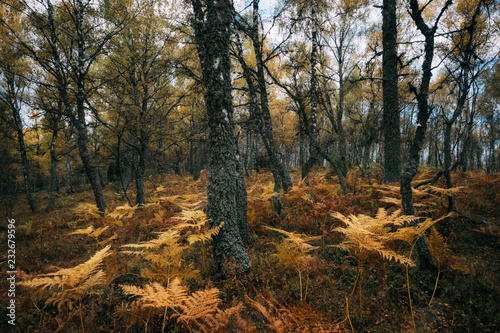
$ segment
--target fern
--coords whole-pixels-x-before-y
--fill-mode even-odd
[[[61,269],[56,272],[42,275],[42,277],[33,279],[29,281],[23,281],[18,284],[31,288],[52,289],[56,289],[52,295],[46,301],[47,304],[53,304],[57,306],[59,310],[65,305],[71,310],[76,300],[81,301],[83,297],[87,295],[92,291],[94,287],[104,284],[106,280],[104,271],[100,267],[104,259],[110,255],[110,244],[106,247],[99,251],[86,262],[73,268]]]
[[[84,234],[94,239],[98,245],[102,247],[113,240],[117,238],[116,234],[101,241],[98,239],[100,235],[104,232],[109,229],[109,226],[101,227],[97,229],[95,229],[92,225],[84,229],[79,229],[75,231],[68,234],[69,235],[80,234]]]
[[[74,212],[77,216],[81,220],[87,221],[101,218],[101,216],[98,209],[96,205],[87,203],[80,203],[74,210]]]
[[[132,207],[128,205],[123,205],[125,206],[117,206],[112,212],[107,215],[108,218],[116,222],[121,221],[125,219],[130,219],[134,214],[138,206],[134,206]]]
[[[191,332],[193,330],[201,332],[220,332],[222,327],[226,325],[232,316],[238,315],[242,308],[241,304],[223,311],[219,309],[221,302],[218,296],[219,292],[218,288],[212,288],[196,292],[189,295],[187,288],[183,286],[180,279],[176,278],[169,284],[167,288],[158,283],[147,284],[144,288],[133,286],[120,285],[124,292],[138,297],[139,304],[143,307],[152,307],[164,310],[165,315],[164,320],[164,324],[167,319],[176,317],[178,322],[184,323]],[[168,315],[168,310],[172,311]]]
[[[354,252],[362,260],[366,259],[370,253],[377,253],[386,260],[398,262],[402,264],[414,265],[413,261],[406,256],[397,253],[390,248],[391,242],[398,240],[411,244],[430,227],[441,220],[450,216],[449,214],[437,220],[427,219],[418,226],[406,227],[401,227],[414,221],[417,218],[413,216],[400,215],[402,211],[398,210],[389,215],[385,209],[380,208],[375,218],[365,215],[352,216],[347,217],[337,212],[331,214],[333,217],[339,219],[345,223],[346,227],[335,228],[334,231],[340,232],[345,235],[346,239],[340,244],[335,246],[340,248]]]
[[[308,307],[306,303],[303,303],[299,306],[285,306],[278,303],[275,298],[271,295],[264,297],[260,294],[261,302],[254,300],[247,296],[247,301],[263,315],[268,322],[267,326],[274,331],[278,333],[299,332],[351,332],[347,330],[339,323],[330,323],[322,316]]]
[[[137,243],[133,243],[124,245],[121,247],[127,247],[139,249],[156,249],[162,246],[162,245],[172,243],[173,239],[175,243],[179,237],[179,231],[175,230],[169,230],[165,232],[159,233],[159,236],[155,239],[148,241]],[[125,252],[128,253],[138,253],[136,252]]]
[[[286,236],[279,244],[273,243],[278,252],[274,256],[287,268],[292,268],[297,270],[299,276],[300,292],[300,298],[303,299],[302,286],[302,273],[306,271],[307,278],[304,299],[307,299],[307,291],[309,279],[309,272],[315,260],[313,256],[306,254],[311,251],[318,248],[307,243],[310,241],[321,239],[321,236],[309,236],[286,231],[279,229],[268,227],[265,228],[276,231]]]
[[[445,269],[460,271],[466,273],[470,272],[463,264],[453,253],[453,252],[446,243],[442,235],[441,236],[435,227],[431,227],[431,232],[428,238],[428,246],[432,256],[436,262],[437,266],[440,270]]]
[[[158,238],[137,244],[129,244],[121,246],[136,249],[135,251],[123,251],[123,253],[140,255],[151,264],[151,269],[147,268],[141,270],[141,275],[146,278],[163,281],[169,281],[175,278],[187,279],[196,277],[199,272],[195,270],[192,264],[188,265],[184,265],[183,253],[188,247],[180,244],[180,234],[178,230],[169,230],[160,234]]]

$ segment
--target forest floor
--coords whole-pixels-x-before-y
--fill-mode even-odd
[[[248,249],[251,266],[245,276],[229,272],[229,279],[217,280],[206,227],[200,225],[205,222],[206,188],[207,177],[204,172],[198,182],[187,176],[171,175],[150,178],[147,182],[148,204],[141,210],[125,206],[126,200],[109,184],[104,187],[109,214],[103,219],[96,212],[90,187],[75,187],[75,193],[58,196],[54,210],[31,213],[23,197],[13,210],[16,225],[15,250],[17,273],[15,326],[8,324],[7,305],[11,298],[6,298],[8,287],[6,246],[0,256],[2,271],[0,309],[0,332],[193,332],[410,332],[500,332],[500,177],[476,172],[453,173],[454,191],[446,191],[443,178],[432,187],[420,186],[415,194],[419,215],[434,220],[446,215],[449,194],[453,195],[456,210],[460,212],[439,221],[426,231],[431,247],[436,270],[420,271],[413,238],[406,242],[396,239],[397,231],[408,232],[406,220],[397,224],[398,184],[380,185],[380,172],[373,168],[366,178],[352,170],[346,179],[351,194],[344,196],[336,178],[325,170],[319,169],[310,174],[309,185],[299,181],[299,170],[291,173],[295,186],[286,194],[282,194],[283,210],[279,217],[273,210],[272,176],[270,172],[255,173],[248,181],[248,219],[252,236]],[[414,183],[434,177],[438,169],[422,168]],[[7,219],[1,219],[0,236],[5,241],[8,234]],[[48,194],[36,194],[40,208],[48,202]]]

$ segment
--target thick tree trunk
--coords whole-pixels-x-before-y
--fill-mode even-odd
[[[398,99],[397,37],[396,0],[383,0],[383,23],[382,27],[383,33],[383,121],[384,143],[384,181],[389,182],[399,182],[401,177],[401,148],[400,117]]]
[[[205,103],[209,126],[209,179],[207,187],[207,213],[212,229],[224,221],[224,226],[214,240],[213,245],[214,255],[219,274],[225,278],[233,267],[239,272],[246,271],[249,267],[249,259],[246,253],[243,240],[245,236],[241,234],[241,228],[238,224],[237,216],[247,212],[236,212],[243,207],[237,207],[235,199],[238,179],[231,90],[231,79],[230,74],[231,66],[229,50],[234,8],[230,0],[206,0],[206,10],[200,0],[191,0],[195,16],[193,22],[198,50],[203,76],[203,84],[205,88]]]

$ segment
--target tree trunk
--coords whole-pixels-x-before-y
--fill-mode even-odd
[[[87,129],[85,125],[80,122],[76,125],[78,133],[77,146],[79,150],[79,154],[85,170],[87,176],[92,188],[96,203],[97,207],[99,210],[100,214],[104,215],[106,210],[106,205],[104,195],[102,189],[99,173],[97,167],[93,162],[90,156],[87,145],[88,141],[87,133]]]
[[[417,0],[410,0],[410,15],[414,21],[417,27],[425,37],[424,56],[424,61],[422,65],[422,79],[420,85],[419,90],[412,86],[410,87],[417,97],[418,112],[417,119],[417,127],[414,139],[411,145],[406,167],[401,177],[400,188],[403,209],[406,215],[417,215],[414,207],[411,182],[418,171],[418,167],[422,148],[428,123],[430,112],[428,101],[430,81],[432,74],[432,62],[434,54],[434,37],[439,19],[441,16],[440,14],[433,27],[429,28],[423,19],[422,14]],[[433,267],[431,256],[424,235],[417,240],[417,251],[419,255],[421,269],[429,269]],[[451,5],[451,1],[448,0],[442,10],[441,14]]]
[[[302,179],[306,179],[313,165],[316,164],[319,158],[319,153],[314,144],[312,143],[317,141],[318,134],[317,125],[317,116],[318,88],[316,68],[318,61],[317,57],[318,47],[318,30],[316,14],[316,2],[312,0],[311,7],[312,32],[311,41],[312,45],[311,52],[310,85],[310,96],[311,100],[310,105],[310,114],[308,124],[309,127],[308,132],[310,139],[309,151],[310,155],[308,159],[302,168]]]
[[[237,217],[237,222],[239,230],[242,240],[245,244],[249,243],[251,239],[247,216],[248,204],[246,186],[245,187],[244,171],[239,150],[238,142],[236,140],[236,190],[235,201]]]
[[[339,144],[339,151],[340,167],[344,178],[347,174],[348,169],[347,156],[347,142],[343,125],[344,104],[345,94],[345,84],[343,68],[343,58],[341,54],[339,54],[339,99],[337,109],[337,115],[336,119],[337,125],[336,127],[339,138],[338,146]]]
[[[401,148],[400,117],[398,99],[397,37],[396,0],[384,0],[382,13],[383,19],[383,23],[382,27],[383,33],[383,121],[384,143],[384,181],[389,182],[399,182],[401,177]]]
[[[234,268],[239,272],[246,271],[249,267],[249,259],[246,253],[243,240],[245,236],[241,234],[241,228],[238,224],[237,216],[246,212],[237,213],[237,209],[244,209],[236,206],[237,172],[237,167],[230,74],[231,66],[229,50],[234,8],[230,0],[207,0],[205,11],[201,0],[191,0],[194,12],[193,24],[195,32],[195,37],[203,75],[203,84],[205,88],[205,104],[209,126],[209,178],[207,188],[207,213],[211,228],[217,227],[222,221],[225,225],[214,239],[213,243],[214,257],[221,277],[227,277],[230,269]]]
[[[20,110],[16,105],[12,105],[12,110],[16,128],[21,158],[22,165],[25,190],[30,208],[34,212],[38,212],[38,207],[35,200],[33,195],[31,181],[30,183],[29,162],[27,156],[24,138],[22,122],[20,115]]]
[[[57,173],[57,158],[55,149],[58,131],[54,128],[52,135],[51,143],[49,148],[51,160],[50,177],[50,195],[48,204],[46,210],[52,209],[54,203],[57,195],[58,190]],[[59,124],[55,124],[56,128]]]
[[[282,186],[286,193],[292,185],[291,178],[285,166],[280,159],[273,136],[272,119],[270,113],[266,81],[263,62],[262,45],[259,32],[258,1],[253,1],[253,24],[251,32],[251,37],[253,44],[257,67],[257,72],[256,70],[258,88],[260,99],[260,108],[257,99],[257,90],[252,79],[251,70],[244,60],[241,43],[237,40],[238,54],[238,59],[243,69],[243,73],[249,89],[252,119],[255,121],[255,126],[260,134],[267,152],[275,184],[274,190],[276,194],[274,198],[274,207],[277,214],[281,214],[281,202],[280,193]]]
[[[72,184],[72,177],[71,158],[69,151],[66,156],[66,173],[65,190],[65,194],[72,193],[73,193]]]
[[[146,204],[145,195],[145,185],[144,180],[146,165],[146,158],[147,148],[141,143],[141,148],[139,152],[139,159],[138,164],[136,168],[136,172],[135,176],[136,180],[136,205],[142,206]]]

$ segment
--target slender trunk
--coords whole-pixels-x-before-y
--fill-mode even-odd
[[[258,1],[254,0],[253,5],[253,37],[252,39],[256,58],[258,83],[260,95],[261,113],[259,115],[263,120],[261,129],[262,129],[261,133],[273,169],[276,170],[279,179],[275,178],[275,183],[280,182],[283,189],[286,193],[292,186],[291,178],[285,165],[280,160],[274,139],[271,114],[270,113],[266,81],[264,69],[262,49],[262,43],[260,42],[258,5]]]
[[[96,202],[97,207],[102,215],[105,215],[106,205],[104,195],[102,189],[99,173],[97,167],[93,162],[90,156],[87,145],[88,144],[87,129],[84,124],[78,123],[77,130],[78,131],[77,146],[79,150],[79,154],[84,167],[85,172],[90,183],[93,191]]]
[[[71,161],[71,157],[69,153],[66,156],[66,179],[65,190],[65,194],[72,193],[73,193],[72,187],[71,182],[72,184],[72,178]]]
[[[446,180],[446,184],[447,188],[452,188],[451,169],[452,158],[451,155],[451,137],[452,123],[448,120],[445,125],[444,138],[444,175]],[[452,212],[454,203],[453,198],[450,194],[448,197],[448,212]]]
[[[251,70],[244,60],[241,43],[237,40],[238,54],[238,59],[243,69],[243,73],[249,89],[252,119],[255,121],[255,126],[259,131],[268,155],[271,169],[273,176],[275,185],[274,190],[276,194],[274,198],[274,207],[277,214],[281,213],[281,202],[280,193],[282,186],[285,192],[292,186],[291,178],[286,168],[280,159],[273,136],[272,119],[270,113],[267,89],[267,85],[265,76],[262,51],[262,45],[260,41],[258,13],[258,1],[253,1],[253,25],[251,35],[254,48],[257,67],[257,82],[260,99],[260,106],[257,100],[257,90],[252,79]]]
[[[249,227],[247,217],[248,204],[247,195],[245,184],[243,164],[241,160],[238,143],[236,141],[236,190],[235,201],[237,217],[237,222],[239,230],[242,240],[245,244],[249,243],[251,239]]]
[[[145,195],[145,185],[144,180],[146,165],[146,158],[147,148],[141,143],[141,148],[139,154],[139,159],[137,167],[135,176],[136,180],[136,205],[142,206],[146,204]]]
[[[396,0],[384,0],[382,12],[383,16],[383,23],[382,27],[383,33],[383,121],[384,143],[384,181],[389,182],[396,182],[400,181],[401,175],[401,145],[400,122],[400,117],[398,101],[398,79],[397,56],[397,29],[396,6]]]
[[[317,57],[318,47],[318,30],[316,14],[315,1],[312,1],[311,6],[312,34],[311,41],[312,45],[311,52],[310,85],[310,96],[311,100],[310,105],[310,114],[308,124],[309,128],[308,133],[310,140],[309,150],[310,154],[309,158],[303,166],[302,169],[302,179],[306,179],[313,165],[317,163],[319,157],[319,153],[313,142],[317,142],[317,105],[318,99],[317,76],[316,69],[318,61]]]
[[[18,107],[12,107],[13,114],[16,127],[18,141],[21,158],[22,165],[25,190],[30,208],[34,212],[38,212],[38,207],[35,200],[33,195],[31,181],[30,183],[29,163],[26,150],[23,131],[22,122],[20,115],[20,111]]]
[[[54,203],[57,195],[58,190],[57,173],[57,162],[56,149],[55,149],[58,131],[54,129],[49,149],[50,153],[51,160],[50,177],[50,195],[48,204],[46,210],[52,209]],[[59,124],[54,125],[57,127]]]
[[[343,69],[343,61],[340,55],[339,66],[339,100],[337,110],[337,115],[336,119],[337,123],[337,133],[339,137],[339,151],[340,165],[344,178],[347,174],[348,169],[347,158],[347,143],[342,121],[343,119],[344,109],[345,89],[344,85],[345,85]]]
[[[369,157],[370,153],[370,150],[372,143],[373,140],[369,139],[371,140],[367,140],[367,141],[363,148],[362,165],[362,169],[363,177],[365,177],[367,168],[370,161]]]
[[[410,0],[410,14],[418,28],[425,37],[424,56],[424,61],[422,65],[422,78],[418,92],[415,87],[410,86],[417,98],[418,111],[417,118],[417,127],[414,139],[411,145],[406,167],[401,176],[400,189],[403,209],[406,215],[417,215],[414,206],[411,182],[418,171],[420,156],[428,124],[428,120],[431,112],[429,108],[428,101],[430,81],[432,74],[432,62],[434,54],[434,38],[440,15],[432,28],[429,28],[423,19],[422,14],[417,0]],[[431,256],[424,235],[417,240],[417,251],[419,255],[421,269],[429,269],[433,267]],[[451,1],[448,0],[442,9],[442,13],[451,5]],[[418,219],[414,222],[418,225]]]

